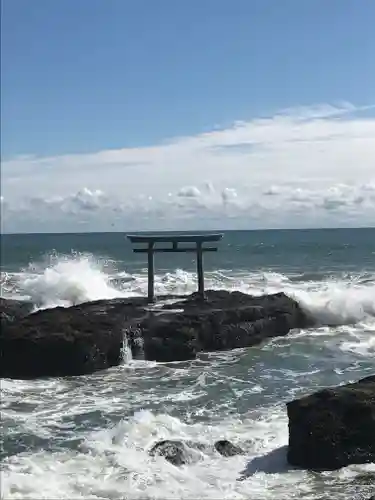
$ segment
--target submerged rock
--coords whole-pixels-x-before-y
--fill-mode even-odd
[[[222,456],[229,457],[240,455],[244,454],[244,450],[228,441],[229,440],[220,440],[216,442],[215,441],[214,447],[218,453],[220,453]]]
[[[0,349],[3,357],[0,366],[0,376],[12,378],[30,378],[87,374],[116,365],[121,364],[124,336],[134,357],[162,362],[181,361],[194,359],[198,352],[224,350],[254,346],[272,337],[285,335],[292,329],[311,326],[311,320],[295,301],[282,293],[255,297],[238,292],[207,291],[206,301],[194,294],[172,306],[157,309],[148,307],[144,298],[104,300],[85,303],[66,308],[58,307],[39,311],[25,316],[30,310],[30,306],[6,302],[3,309],[12,320],[3,321],[0,336]]]
[[[176,440],[164,440],[156,443],[149,452],[150,456],[161,456],[174,465],[179,466],[187,464],[199,460],[202,456],[200,452],[211,452],[215,449],[219,454],[225,457],[231,457],[237,455],[243,454],[244,452],[241,448],[233,444],[227,440],[222,440],[215,442],[214,446],[190,441]]]
[[[174,440],[164,440],[158,442],[153,446],[149,452],[150,456],[161,456],[174,465],[179,466],[184,465],[193,461],[196,456],[196,452],[194,455],[194,448],[197,448],[197,444],[188,441]]]
[[[332,470],[353,464],[359,464],[375,462],[375,375],[364,378],[358,382],[333,388],[321,390],[316,393],[288,403],[287,408],[289,420],[289,445],[287,457],[291,465],[313,470]]]

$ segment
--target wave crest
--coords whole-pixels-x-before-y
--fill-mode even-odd
[[[322,274],[310,274],[286,275],[281,273],[262,271],[257,272],[219,270],[206,273],[206,288],[236,290],[255,295],[283,292],[298,301],[304,309],[314,316],[319,324],[333,326],[357,323],[363,321],[375,321],[375,276],[367,273],[352,275],[337,274],[329,276]],[[16,293],[33,301],[38,308],[45,308],[57,306],[68,306],[94,300],[147,295],[147,272],[131,274],[117,269],[115,265],[107,260],[97,258],[89,254],[73,254],[67,255],[49,255],[39,263],[33,263],[21,273],[8,277],[9,282],[13,281],[13,287],[9,287],[12,295]],[[157,294],[188,294],[196,290],[197,284],[196,274],[178,269],[173,272],[155,275],[155,286]]]
[[[55,255],[53,254],[40,263],[30,265],[18,278],[18,283],[21,293],[28,296],[31,301],[39,308],[62,306],[66,307],[84,302],[102,299],[110,299],[118,297],[122,293],[111,284],[111,278],[107,263],[96,259],[89,254]]]

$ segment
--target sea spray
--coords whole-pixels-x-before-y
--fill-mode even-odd
[[[40,498],[110,500],[125,498],[130,500],[153,499],[262,500],[299,498],[313,500],[332,498],[339,500],[368,499],[374,494],[375,464],[359,465],[318,475],[287,467],[285,450],[288,440],[288,420],[284,403],[323,388],[356,380],[374,373],[375,344],[374,290],[375,276],[375,230],[337,231],[277,231],[227,232],[219,252],[213,258],[215,269],[205,260],[205,283],[207,288],[237,290],[252,294],[284,292],[314,314],[321,326],[291,333],[253,348],[202,354],[194,360],[178,363],[138,362],[132,335],[128,337],[134,360],[130,363],[86,376],[25,381],[5,379],[1,381],[0,432],[4,441],[0,451],[1,468],[0,497],[9,500]],[[92,235],[10,235],[11,244],[4,270],[7,274],[2,292],[8,296],[33,295],[45,308],[63,300],[66,306],[84,299],[147,295],[146,260],[133,255],[131,248],[124,248],[124,235]],[[246,456],[223,458],[213,450],[205,452],[200,461],[178,468],[160,457],[150,457],[149,450],[159,439],[183,439],[210,444],[219,439],[228,439],[245,449]],[[189,293],[196,290],[195,266],[180,257],[160,254],[156,261],[155,289],[157,293]],[[93,251],[93,255],[61,253],[40,263],[38,256],[52,248],[66,252],[71,248]],[[24,252],[36,263],[19,272],[25,261]],[[103,247],[115,261],[114,265],[102,258]]]
[[[111,276],[105,271],[104,263],[89,254],[74,254],[68,255],[49,255],[42,262],[30,265],[28,269],[18,278],[20,293],[26,295],[40,308],[62,306],[66,307],[88,301],[103,299],[110,299],[123,296],[122,292],[111,284]]]
[[[311,272],[306,280],[302,272],[297,275],[263,271],[229,271],[221,270],[206,273],[206,288],[236,290],[255,295],[283,292],[298,301],[302,307],[315,317],[318,323],[324,325],[333,325],[354,324],[362,320],[373,322],[375,318],[375,274],[369,273],[324,275],[317,273],[314,280]],[[129,274],[118,270],[113,266],[108,268],[108,263],[89,254],[73,254],[67,255],[55,254],[48,256],[41,262],[33,263],[21,273],[17,273],[12,280],[16,282],[13,293],[29,298],[40,308],[60,306],[69,306],[87,301],[120,297],[146,296],[147,292],[147,272]],[[178,269],[173,272],[160,273],[155,275],[155,288],[157,294],[188,294],[196,291],[196,274]]]
[[[130,364],[133,358],[130,343],[128,339],[128,335],[125,329],[123,331],[123,343],[121,351],[122,365]]]

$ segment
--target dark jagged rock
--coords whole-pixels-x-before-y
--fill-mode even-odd
[[[117,365],[121,362],[124,332],[130,321],[137,317],[144,316],[144,301],[131,300],[112,300],[87,303],[67,308],[60,307],[38,311],[16,321],[1,328],[0,337],[0,349],[1,353],[0,376],[6,378],[19,378],[23,379],[53,376],[66,376],[87,374],[102,369]]]
[[[203,448],[199,444],[188,441],[174,440],[164,440],[158,442],[153,446],[149,452],[150,456],[161,456],[174,465],[179,466],[189,463],[193,462],[197,457],[197,450],[198,450]]]
[[[216,442],[215,441],[214,447],[219,454],[226,457],[230,457],[244,454],[244,451],[239,447],[227,440],[220,440]]]
[[[1,322],[1,326],[5,326],[30,314],[33,309],[33,305],[32,302],[7,299],[0,297],[0,308]]]
[[[271,337],[286,335],[291,329],[308,327],[312,322],[295,301],[282,293],[259,297],[254,297],[238,292],[208,291],[206,300],[202,301],[196,294],[174,304],[175,310],[170,306],[160,309],[148,307],[144,298],[103,300],[81,304],[66,308],[60,307],[43,310],[25,316],[29,310],[25,305],[7,303],[4,311],[12,311],[12,321],[3,321],[0,336],[0,349],[1,353],[0,376],[12,378],[33,378],[49,376],[63,376],[87,374],[119,364],[122,358],[123,341],[125,337],[134,357],[163,362],[193,360],[199,352],[223,350],[253,346]]]
[[[139,327],[143,330],[145,359],[160,361],[170,361],[194,359],[198,352],[225,350],[254,346],[271,337],[284,336],[292,329],[309,327],[313,322],[294,300],[282,293],[271,295],[255,297],[238,292],[214,291],[209,291],[204,302],[194,295],[185,300],[174,304],[174,308],[182,308],[184,312],[178,312],[171,314],[150,316],[141,323]],[[165,307],[171,310],[172,304]]]
[[[288,461],[291,465],[313,470],[334,470],[352,464],[358,464],[375,462],[375,375],[365,378],[355,383],[322,390],[316,393],[288,403],[287,408],[289,420],[289,436]]]
[[[225,457],[230,457],[243,454],[244,452],[241,448],[233,444],[227,440],[221,440],[214,443],[214,446],[190,441],[174,440],[164,440],[156,443],[149,452],[150,456],[161,456],[174,465],[179,466],[199,460],[202,456],[200,452],[211,452],[215,449],[219,454]]]

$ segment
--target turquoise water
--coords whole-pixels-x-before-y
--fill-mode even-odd
[[[2,380],[1,399],[3,448],[1,454],[3,461],[1,486],[3,498],[146,499],[295,499],[324,500],[331,497],[348,500],[364,498],[374,493],[375,469],[373,465],[350,467],[333,473],[315,474],[290,469],[284,460],[288,434],[285,402],[321,387],[342,383],[375,373],[375,229],[332,230],[226,232],[217,253],[205,255],[206,287],[235,289],[255,294],[285,291],[316,317],[319,325],[311,330],[291,332],[288,336],[251,349],[205,354],[193,362],[162,364],[133,360],[127,352],[122,366],[86,377],[29,382]],[[2,236],[2,292],[3,296],[30,298],[40,307],[67,306],[81,301],[120,296],[144,295],[147,290],[145,257],[133,254],[124,233]],[[162,460],[149,457],[147,451],[155,441],[167,437],[211,442],[217,438],[228,438],[246,448],[246,457],[224,458],[208,452],[197,462],[178,469]],[[158,293],[189,293],[197,289],[194,255],[160,255],[156,259],[156,289]]]

